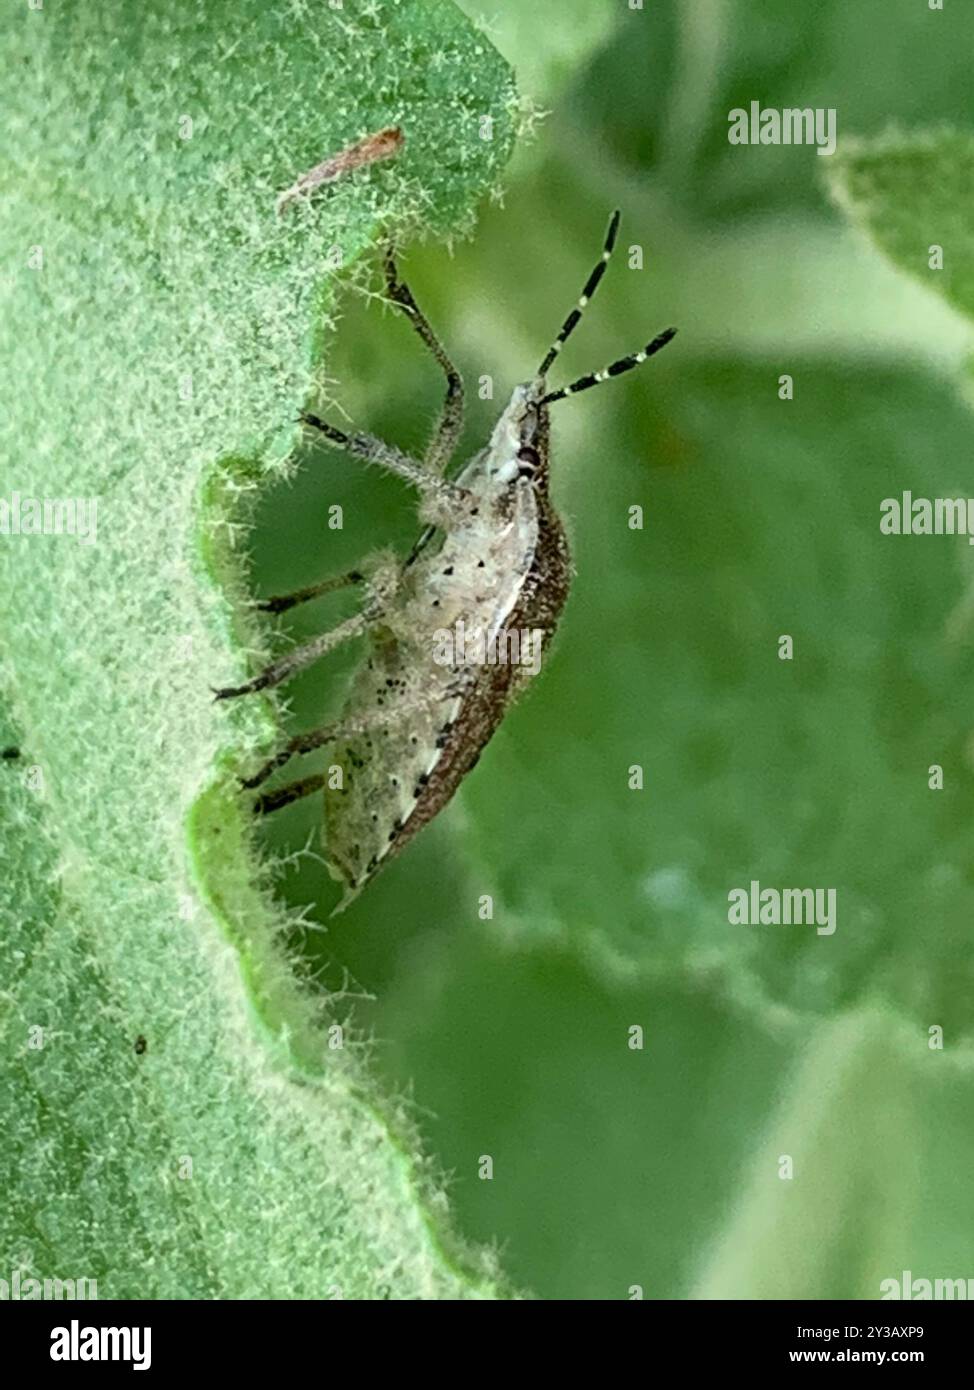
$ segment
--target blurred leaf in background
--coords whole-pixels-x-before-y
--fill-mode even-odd
[[[454,1177],[453,1197],[468,1235],[499,1242],[510,1275],[545,1298],[704,1297],[872,1297],[904,1269],[967,1278],[974,1266],[974,1209],[964,1175],[974,1157],[974,1063],[970,1019],[974,903],[971,709],[974,554],[962,537],[883,537],[878,525],[884,497],[968,495],[973,421],[957,382],[971,343],[966,282],[974,221],[967,156],[974,120],[969,68],[974,14],[881,0],[846,6],[711,0],[702,5],[590,6],[577,30],[541,5],[496,18],[552,115],[517,157],[502,207],[484,212],[476,239],[453,252],[414,249],[403,261],[414,290],[473,384],[489,377],[494,399],[472,395],[467,450],[481,443],[512,385],[530,374],[585,278],[613,206],[625,213],[617,261],[559,368],[559,381],[637,346],[672,321],[679,339],[642,372],[555,408],[555,494],[571,525],[578,578],[548,667],[493,741],[452,808],[344,915],[295,939],[326,980],[347,970],[376,997],[357,1017],[378,1035],[377,1064],[414,1099],[426,1139]],[[292,482],[264,498],[253,543],[257,586],[269,593],[340,570],[377,542],[408,544],[417,527],[407,492],[315,449]],[[349,296],[331,368],[353,420],[414,447],[434,417],[440,386],[405,325]],[[809,147],[730,147],[727,112],[754,99],[766,106],[835,107],[840,138],[833,166]],[[754,880],[781,887],[830,886],[837,890],[838,930],[728,925],[727,893]],[[351,654],[294,682],[294,727],[314,723],[338,702]],[[323,925],[337,892],[308,856],[286,866],[281,890]],[[317,807],[288,810],[267,833],[280,850],[317,835]],[[956,176],[921,160],[922,128],[940,130]],[[288,626],[299,637],[328,621],[324,603]],[[948,279],[926,267],[931,242],[947,242]],[[898,164],[878,160],[892,126],[901,127]],[[345,532],[324,529],[327,505],[345,506]],[[495,1158],[492,1181],[477,1178],[482,1154]],[[479,920],[480,895],[493,895],[493,920]],[[944,767],[944,790],[930,789],[930,766]],[[779,660],[781,635],[793,638],[794,660]],[[631,766],[642,766],[644,789],[629,790]],[[628,527],[631,506],[643,507],[643,530]]]

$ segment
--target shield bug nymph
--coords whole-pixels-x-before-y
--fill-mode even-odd
[[[535,634],[542,648],[550,641],[569,591],[571,572],[566,534],[550,498],[549,406],[640,365],[670,342],[676,330],[668,329],[639,350],[558,390],[548,391],[547,374],[597,288],[616,242],[619,212],[611,218],[602,256],[533,379],[516,387],[487,444],[451,479],[445,474],[460,438],[463,418],[463,382],[405,283],[400,280],[391,249],[384,258],[387,295],[408,317],[446,376],[446,398],[424,458],[413,458],[370,434],[345,432],[308,413],[300,416],[305,426],[353,456],[407,480],[417,489],[424,529],[408,557],[399,561],[382,552],[358,569],[258,605],[278,614],[321,594],[350,585],[362,585],[364,600],[357,614],[280,659],[243,686],[215,691],[218,700],[259,691],[280,683],[345,641],[364,635],[369,643],[338,721],[296,736],[242,785],[256,789],[292,757],[332,743],[342,786],[318,773],[258,796],[255,809],[266,814],[324,788],[325,856],[332,874],[346,886],[340,909],[447,804],[493,734],[528,677],[523,665],[505,660],[467,664],[456,651],[444,660],[442,634],[457,628],[481,634],[485,650],[510,631]]]

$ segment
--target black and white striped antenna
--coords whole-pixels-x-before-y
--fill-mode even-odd
[[[538,375],[544,378],[574,330],[595,293],[604,274],[616,243],[621,214],[617,208],[611,217],[601,257],[590,274],[577,304],[569,314],[540,367]],[[657,336],[642,349],[618,360],[602,370],[585,375],[571,384],[550,393],[543,398],[540,404],[547,405],[590,388],[640,365],[668,344],[676,334],[676,328],[669,328]]]

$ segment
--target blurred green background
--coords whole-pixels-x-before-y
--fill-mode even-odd
[[[918,209],[917,279],[896,271],[834,210],[826,190],[827,161],[810,148],[729,146],[726,113],[738,105],[835,107],[840,138],[974,122],[970,72],[974,17],[957,3],[932,12],[922,0],[646,4],[499,5],[488,30],[545,116],[514,158],[502,206],[485,207],[473,241],[404,249],[403,271],[464,372],[470,396],[465,455],[481,444],[512,386],[532,373],[597,255],[610,209],[623,209],[619,255],[559,369],[559,382],[632,349],[672,322],[678,340],[644,370],[555,409],[553,486],[572,538],[578,577],[553,654],[447,812],[341,918],[327,918],[338,895],[318,859],[318,803],[289,808],[266,831],[275,850],[302,850],[282,869],[280,891],[309,912],[298,946],[323,983],[361,988],[354,1019],[375,1037],[374,1062],[391,1087],[411,1098],[428,1147],[449,1174],[458,1224],[467,1236],[496,1244],[515,1282],[543,1298],[695,1297],[878,1297],[882,1278],[974,1276],[974,1056],[971,1047],[973,553],[963,538],[881,536],[879,502],[906,489],[927,497],[969,494],[972,418],[957,383],[970,329],[921,281],[927,244],[940,239]],[[408,490],[327,450],[308,449],[295,480],[265,496],[253,540],[255,585],[276,593],[342,570],[381,544],[409,545],[418,529]],[[375,302],[348,294],[328,365],[335,395],[357,425],[418,450],[438,408],[442,382],[407,326]],[[756,878],[764,885],[836,888],[838,930],[728,925],[727,892]],[[293,682],[293,728],[319,723],[339,706],[352,651]],[[281,638],[316,633],[347,609],[334,596],[287,620]],[[344,506],[345,531],[326,528],[331,504]],[[494,895],[493,921],[478,919],[479,895]],[[793,636],[794,660],[778,660],[779,635]],[[930,765],[944,766],[944,790],[928,788]],[[477,399],[481,375],[494,378],[494,400]],[[644,530],[629,530],[628,508],[644,507]],[[639,763],[646,787],[629,790],[628,767]],[[782,373],[794,377],[794,400],[778,397]],[[483,1154],[494,1157],[494,1179],[477,1178]],[[630,1026],[644,1029],[644,1049],[629,1050]],[[927,1046],[931,1026],[944,1029],[943,1051]],[[779,1156],[792,1157],[794,1177],[779,1178]]]

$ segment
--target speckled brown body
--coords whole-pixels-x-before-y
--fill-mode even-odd
[[[389,853],[396,854],[449,802],[465,776],[477,765],[481,752],[502,721],[518,691],[530,678],[519,665],[507,664],[487,667],[464,699],[449,734],[440,759]],[[563,526],[546,495],[539,507],[539,542],[518,603],[507,624],[512,630],[543,631],[542,654],[547,650],[567,598],[571,579],[570,554]]]
[[[466,501],[447,531],[426,533],[402,568],[394,602],[370,635],[370,654],[354,678],[345,704],[346,715],[388,720],[336,745],[333,764],[342,769],[341,785],[325,787],[325,857],[333,875],[345,884],[347,902],[449,802],[529,676],[524,664],[441,664],[434,656],[436,634],[463,622],[471,630],[536,633],[543,654],[554,632],[571,584],[568,543],[549,496],[549,436],[547,408],[539,404],[543,382],[518,387],[488,446],[469,463],[457,480]]]

